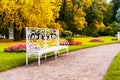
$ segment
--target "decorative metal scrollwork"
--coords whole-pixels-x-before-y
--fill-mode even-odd
[[[28,29],[30,30],[28,34],[29,34],[28,37],[30,40],[36,39],[37,40],[46,40],[44,39],[48,40],[52,38],[54,39],[57,38],[57,31],[53,29],[47,29],[45,32],[45,29],[41,28],[43,29],[36,29],[32,28],[34,29]]]
[[[56,45],[59,38],[59,30],[55,29],[43,28],[39,28],[27,27],[26,30],[26,42],[29,44],[33,44],[38,47],[43,48],[45,48],[47,46]],[[29,49],[34,50],[32,49],[31,48],[30,46],[30,49],[28,44],[28,49]],[[36,47],[33,48],[36,49]]]
[[[29,32],[30,39],[31,39],[44,40],[45,38],[45,31],[43,30],[31,30],[30,34]]]

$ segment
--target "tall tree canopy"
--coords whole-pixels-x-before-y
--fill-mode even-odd
[[[119,23],[120,21],[120,9],[117,10],[116,18]]]
[[[14,30],[14,38],[17,40],[21,39],[20,38],[20,34],[22,33],[20,33],[23,29],[24,28],[27,26],[34,27],[46,27],[50,25],[55,22],[55,17],[56,19],[59,15],[59,12],[58,14],[60,7],[61,6],[56,4],[58,4],[58,1],[56,0],[1,0],[0,3],[0,17],[1,15],[0,22],[1,20],[0,25],[1,25],[0,28],[13,28]]]
[[[120,8],[120,0],[113,0],[110,2],[114,4],[113,10],[114,12],[113,16],[114,14],[114,20],[116,20],[116,17],[115,17],[118,9]]]
[[[60,15],[58,19],[57,20],[65,23],[62,25],[65,30],[69,30],[73,32],[75,32],[76,30],[76,32],[83,29],[87,24],[86,19],[85,21],[86,12],[85,14],[84,9],[90,7],[91,4],[92,6],[92,2],[95,0],[62,0],[61,3],[62,5],[59,13]]]
[[[87,34],[91,35],[95,32],[99,32],[100,29],[103,33],[107,26],[111,26],[112,22],[116,20],[116,16],[118,17],[118,14],[116,15],[118,9],[119,9],[120,5],[120,0],[112,0],[111,3],[107,3],[106,0],[0,0],[0,35],[2,31],[2,34],[6,35],[6,37],[9,37],[7,32],[10,31],[7,29],[11,28],[14,29],[14,36],[15,40],[20,40],[21,37],[23,39],[22,35],[25,35],[25,27],[48,27],[57,28],[62,31],[64,30],[68,30],[72,32],[73,32],[73,34],[81,33],[82,35],[84,32],[85,36]]]

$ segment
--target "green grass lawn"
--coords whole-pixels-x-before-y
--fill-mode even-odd
[[[92,37],[86,37],[78,38],[74,38],[75,41],[80,41],[84,44],[80,45],[69,46],[69,51],[72,51],[80,49],[92,47],[106,44],[112,44],[118,42],[116,41],[112,41],[111,38],[113,37],[109,36],[104,36],[106,37],[98,37],[103,40],[105,41],[103,42],[88,42],[92,39],[94,38]]]
[[[8,47],[8,46],[17,44],[22,43],[26,43],[24,42],[14,42],[10,41],[12,42],[0,42],[0,72],[3,71],[7,70],[11,68],[13,68],[19,66],[25,65],[25,52],[23,53],[16,53],[4,52],[4,48]],[[118,41],[112,41],[111,38],[113,37],[108,36],[106,37],[99,37],[105,41],[103,42],[88,42],[93,38],[91,37],[86,37],[74,38],[75,41],[80,41],[83,43],[80,45],[75,45],[69,46],[69,51],[73,51],[85,48],[96,46],[106,44],[116,43]],[[35,61],[37,59],[30,59],[29,62]],[[54,54],[49,54],[52,55]]]
[[[104,78],[104,80],[120,80],[120,52],[114,59],[109,68]]]

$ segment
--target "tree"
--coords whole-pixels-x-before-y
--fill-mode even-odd
[[[120,9],[118,9],[116,14],[116,18],[119,23],[120,21]]]
[[[57,6],[57,0],[3,0],[1,1],[0,2],[0,13],[1,11],[0,17],[1,15],[0,22],[1,20],[0,25],[1,25],[0,28],[2,28],[6,29],[10,28],[14,29],[14,40],[20,40],[21,36],[21,34],[26,30],[24,29],[27,25],[27,27],[31,26],[29,27],[47,27],[53,23],[54,23],[56,18],[60,15],[58,14],[59,10],[59,6]]]
[[[120,8],[120,0],[113,0],[110,2],[114,4],[113,10],[114,12],[113,16],[114,16],[113,20],[116,20],[116,17],[115,17],[118,9]]]
[[[105,6],[106,2],[103,0],[95,0],[91,6],[89,8],[85,9],[86,15],[85,17],[88,24],[89,25],[87,26],[91,28],[92,32],[96,31],[97,30],[98,32],[100,28],[101,29],[103,30],[100,30],[101,31],[103,31],[105,27],[104,23],[103,22],[104,16],[104,12],[105,14],[107,10]],[[87,28],[87,30],[88,29],[90,28]],[[92,33],[91,32],[91,34],[92,34]]]
[[[6,30],[4,31],[8,30],[6,33],[8,34],[8,35],[5,36],[8,36],[9,35],[9,31],[8,29],[11,28],[15,29],[14,30],[14,40],[20,40],[20,38],[21,28],[22,30],[24,26],[25,28],[26,21],[24,13],[22,10],[22,4],[20,7],[20,4],[12,0],[11,1],[7,0],[3,0],[0,2],[1,4],[2,10],[0,10],[4,13],[0,16],[2,16],[2,20],[1,18],[2,23],[0,27],[0,28]]]
[[[104,17],[103,21],[106,26],[110,25],[114,20],[114,11],[112,10],[114,6],[113,3],[108,3],[110,4],[106,3],[105,6],[107,11],[105,12],[104,13]]]
[[[92,3],[93,0],[62,0],[62,5],[59,13],[60,15],[58,19],[56,20],[63,22],[68,26],[62,28],[66,29],[64,30],[69,30],[73,32],[73,33],[77,33],[75,32],[82,30],[87,24],[87,23],[85,19],[86,13],[84,12],[84,8],[88,8]]]

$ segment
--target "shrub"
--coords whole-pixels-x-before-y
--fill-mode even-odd
[[[120,28],[117,28],[117,31],[120,31]]]
[[[114,35],[114,33],[111,27],[109,26],[105,28],[105,35]]]
[[[99,38],[95,38],[89,41],[90,42],[105,42],[101,39]]]
[[[119,23],[115,21],[110,24],[110,25],[114,33],[114,34],[118,32],[119,30],[120,32],[120,23]]]
[[[26,50],[26,44],[16,44],[18,45],[13,45],[8,47],[4,49],[4,52],[25,52]]]
[[[84,28],[80,31],[81,33],[81,35],[91,36],[94,30],[91,26],[88,26]]]
[[[113,38],[110,40],[119,40],[117,38]]]
[[[72,36],[72,32],[71,31],[67,31],[67,30],[63,32],[62,36],[64,37],[68,37]]]
[[[104,31],[105,31],[105,27],[101,27],[101,28],[97,30],[97,33],[101,36],[105,36]]]
[[[71,37],[66,37],[66,39],[68,42],[73,41],[73,38]]]
[[[94,31],[92,35],[94,37],[99,37],[99,33],[98,35],[97,31]]]

